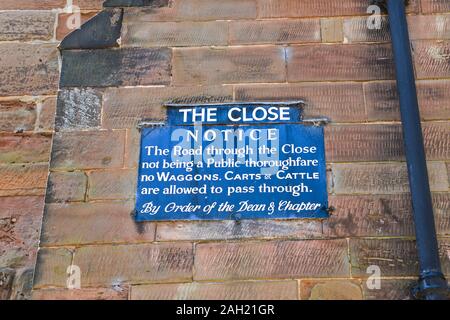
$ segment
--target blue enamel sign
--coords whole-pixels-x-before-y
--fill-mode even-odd
[[[308,124],[303,122],[299,103],[266,104],[200,105],[168,106],[168,125],[142,127],[136,207],[136,221],[165,220],[206,220],[249,219],[326,218],[328,208],[323,127]]]

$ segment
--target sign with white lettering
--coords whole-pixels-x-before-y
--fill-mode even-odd
[[[264,103],[221,105],[168,105],[168,125],[142,127],[136,210],[137,221],[158,220],[208,220],[282,218],[328,218],[328,208],[323,126],[307,124],[302,120],[301,105],[297,103]]]

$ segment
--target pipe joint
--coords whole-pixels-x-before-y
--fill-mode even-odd
[[[413,287],[411,293],[414,299],[423,300],[448,300],[450,297],[450,292],[448,287],[447,282],[444,276],[441,272],[430,271],[428,272],[423,272],[420,277],[417,286]]]

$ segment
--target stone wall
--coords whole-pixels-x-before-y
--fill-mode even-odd
[[[408,288],[418,276],[418,266],[395,84],[395,78],[389,34],[385,20],[382,30],[369,31],[366,27],[368,0],[220,0],[170,0],[129,1],[107,0],[103,12],[63,41],[61,79],[56,110],[55,133],[49,128],[39,152],[26,151],[19,161],[41,163],[14,166],[10,160],[4,170],[17,170],[25,181],[40,180],[37,188],[20,193],[37,197],[5,197],[10,209],[4,216],[23,215],[24,199],[32,202],[28,215],[37,215],[35,226],[38,231],[47,170],[47,151],[52,143],[50,170],[33,294],[34,299],[158,299],[193,298],[306,299],[327,298],[408,299]],[[166,120],[162,104],[167,102],[190,103],[299,99],[306,100],[306,116],[327,116],[332,120],[325,132],[330,204],[336,209],[329,220],[276,220],[134,223],[133,215],[139,142],[138,122],[142,120]],[[446,0],[410,0],[408,11],[419,97],[443,268],[446,275],[450,277],[450,188],[450,3]],[[17,76],[0,80],[2,90],[12,90],[15,96],[56,94],[56,78],[43,82],[39,71],[21,73],[16,69]],[[368,265],[379,265],[383,278],[381,290],[370,290],[366,284]],[[67,290],[67,267],[77,265],[81,272],[81,290]],[[16,191],[26,185],[12,176],[2,188]],[[0,50],[16,50],[12,60],[18,59],[20,44],[0,43]],[[38,139],[34,131],[25,138],[20,150],[29,150],[35,143],[25,143],[26,139]],[[50,8],[62,1],[42,1]],[[53,39],[49,46],[54,54],[57,40]],[[5,1],[11,8],[21,1]],[[31,219],[23,219],[28,231]],[[43,55],[46,45],[39,43]]]
[[[0,299],[21,299],[30,297],[32,282],[43,212],[50,151],[52,142],[54,117],[59,76],[59,53],[57,47],[59,41],[70,31],[67,27],[66,20],[72,15],[63,11],[67,0],[48,0],[44,1],[28,0],[1,0],[0,5]],[[102,1],[84,1],[78,4],[82,11],[82,21],[86,19],[102,8]]]

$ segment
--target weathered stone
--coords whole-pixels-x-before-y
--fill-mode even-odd
[[[350,251],[352,271],[351,275],[366,278],[372,274],[367,272],[367,268],[372,265],[376,265],[380,268],[382,277],[395,276],[412,276],[418,274],[418,262],[415,244],[415,241],[399,239],[350,239]]]
[[[327,160],[332,162],[349,161],[377,161],[404,160],[404,154],[402,130],[401,125],[365,125],[333,125],[326,127],[325,142],[326,146]],[[425,148],[428,160],[445,160],[450,158],[450,123],[446,122],[427,122],[422,125]]]
[[[82,11],[87,10],[100,10],[103,8],[103,4],[105,0],[72,0],[74,5],[78,6]]]
[[[346,2],[344,6],[342,1],[319,0],[312,2],[289,0],[258,0],[259,8],[259,17],[267,18],[284,17],[299,17],[322,16],[338,16],[361,13],[365,11],[367,4],[360,1],[351,0]]]
[[[300,292],[302,300],[362,300],[363,296],[362,289],[359,281],[355,280],[301,280],[300,285]]]
[[[413,55],[416,73],[418,79],[425,79],[446,78],[450,77],[450,41],[422,40],[412,41],[413,51]]]
[[[143,223],[139,224],[134,221],[134,201],[119,202],[74,203],[68,204],[47,204],[44,217],[44,221],[41,239],[41,246],[93,244],[108,243],[119,243],[150,242],[154,240],[155,229],[155,225],[150,223]]]
[[[64,132],[56,133],[54,137],[51,164],[52,168],[79,169],[110,168],[118,168],[123,166],[123,153],[125,141],[125,131],[82,131],[80,132]]]
[[[35,129],[38,131],[42,131],[46,132],[53,131],[54,127],[56,108],[57,103],[56,102],[56,97],[48,97],[50,98],[45,98],[42,102],[38,103],[37,107],[38,113],[37,121]]]
[[[347,253],[347,244],[345,240],[317,240],[283,241],[227,243],[205,243],[196,245],[194,280],[206,280],[221,279],[225,280],[256,279],[266,278],[277,279],[324,276],[331,277],[343,277],[349,275],[349,263]]]
[[[344,40],[343,29],[343,23],[342,19],[338,18],[339,19],[322,19],[320,20],[321,30],[322,42],[328,43],[329,42],[341,42]]]
[[[16,164],[0,165],[0,176],[2,177],[0,180],[0,196],[38,195],[43,195],[45,192],[45,187],[47,182],[48,170],[48,163],[42,163],[38,164]]]
[[[286,78],[285,58],[284,48],[280,47],[267,46],[265,47],[258,47],[258,51],[253,48],[242,47],[206,48],[196,48],[174,49],[173,68],[173,83],[178,86],[189,84],[207,85],[216,84],[244,83],[249,82],[284,82]]]
[[[410,36],[411,40],[442,39],[450,39],[450,18],[446,15],[412,15],[407,17]],[[390,36],[389,21],[388,16],[381,16],[381,29],[369,29],[367,26],[367,17],[355,17],[344,19],[344,31],[345,41],[350,43],[361,42],[390,42],[391,40]]]
[[[210,21],[206,22],[152,22],[128,23],[123,25],[121,42],[123,46],[142,47],[161,47],[168,46],[172,47],[193,46],[216,45],[226,45],[228,41],[228,24],[224,21]]]
[[[409,192],[409,184],[406,164],[402,163],[379,163],[375,164],[371,163],[356,163],[352,164],[332,164],[332,175],[333,179],[329,186],[336,194],[350,194],[354,193],[365,194],[388,194]],[[448,177],[442,174],[445,170],[445,164],[440,162],[430,162],[428,165],[428,170],[431,190],[436,192],[443,191],[448,191],[449,185]]]
[[[52,137],[45,134],[0,134],[0,163],[18,163],[41,162],[49,162],[49,157]]]
[[[439,251],[439,255],[441,262],[442,271],[448,280],[450,276],[450,238],[446,237],[441,237],[443,238],[438,238]]]
[[[409,194],[400,194],[396,195],[365,195],[332,196],[329,198],[330,204],[335,209],[331,217],[323,222],[324,236],[329,237],[359,237],[364,236],[368,237],[385,236],[414,236],[414,223],[412,215],[411,198]],[[444,235],[450,233],[450,194],[446,193],[434,193],[433,197],[434,213],[437,233]]]
[[[158,8],[139,8],[127,9],[124,17],[124,21],[199,21],[224,20],[251,19],[255,18],[257,13],[256,0],[229,0],[215,1],[213,6],[210,0],[186,0],[169,2],[170,6],[166,6],[167,0],[161,0],[163,5]]]
[[[119,170],[101,170],[88,172],[89,182],[88,198],[91,200],[108,199],[130,199],[135,197],[137,177],[137,170]]]
[[[299,46],[291,46],[286,49],[287,55],[288,81],[292,82],[299,81],[356,80],[370,80],[395,79],[395,74],[391,46],[383,44],[369,44],[345,45],[340,44],[328,45],[323,44],[319,45]]]
[[[400,160],[404,159],[403,141],[401,129],[400,125],[376,125],[359,124],[355,125],[330,125],[325,128],[325,140],[327,160],[331,162],[366,161],[379,161]]]
[[[264,238],[290,238],[294,237],[298,239],[302,238],[305,239],[318,238],[322,237],[322,225],[320,221],[312,220],[299,220],[289,221],[267,220],[244,220],[239,222],[231,221],[213,221],[191,222],[167,222],[159,223],[157,229],[157,235],[156,239],[160,241],[185,240],[204,240],[227,239]]]
[[[450,182],[450,163],[447,163],[447,171],[449,180]]]
[[[261,18],[309,17],[327,16],[363,15],[367,13],[367,8],[370,2],[357,0],[321,0],[309,1],[287,0],[258,0],[259,16]],[[418,12],[419,8],[419,0],[410,0],[407,8],[407,12]]]
[[[450,218],[449,220],[450,212],[450,194],[446,193],[435,193],[437,194],[432,194],[435,222],[437,233],[439,235],[450,235]]]
[[[100,49],[120,46],[118,40],[120,37],[123,15],[123,10],[119,9],[106,9],[84,23],[80,28],[75,30],[66,37],[64,38],[59,47],[61,50],[74,49]]]
[[[116,290],[117,289],[105,288],[83,288],[81,289],[47,289],[33,290],[32,295],[32,300],[127,300],[128,290],[120,288]]]
[[[399,103],[395,81],[384,81],[382,82],[372,82],[364,84],[364,90],[367,108],[368,118],[370,121],[383,120],[400,120]],[[417,82],[417,90],[421,116],[425,120],[438,120],[450,118],[450,81],[446,80],[422,80]]]
[[[68,267],[72,265],[73,250],[66,248],[39,248],[34,280],[34,288],[49,287],[47,286],[56,287],[66,287],[69,274],[68,273]]]
[[[71,89],[64,89],[59,92],[55,123],[55,130],[59,131],[88,129],[100,127],[101,118],[102,94],[97,90],[89,88],[75,88]]]
[[[190,87],[157,87],[135,88],[112,88],[105,91],[102,123],[102,127],[109,128],[136,128],[137,124],[142,120],[159,121],[165,120],[166,116],[166,110],[163,106],[164,103],[198,103],[229,102],[233,100],[233,88],[230,86],[194,86]]]
[[[235,45],[246,44],[278,44],[291,43],[314,42],[320,42],[320,22],[315,19],[303,19],[301,20],[294,20],[250,21],[234,21],[229,24],[230,34],[230,43]]]
[[[367,278],[372,274],[367,273],[367,268],[371,265],[376,265],[380,267],[382,277],[407,276],[414,276],[418,274],[419,270],[419,264],[417,255],[416,242],[412,240],[398,239],[350,239],[350,251],[352,271],[352,276]],[[445,238],[439,240],[439,253],[441,261],[442,270],[445,275],[450,274],[450,258],[447,251],[450,250],[450,241]]]
[[[62,40],[70,33],[74,31],[77,27],[76,20],[74,21],[74,13],[62,13],[58,15],[58,23],[56,31],[56,40]],[[83,24],[95,16],[98,12],[79,12],[79,16],[75,16],[76,19],[79,17],[80,24]]]
[[[37,2],[34,0],[23,0],[19,1],[15,0],[3,0],[0,4],[0,10],[45,10],[57,8],[63,8],[66,4],[66,0],[41,0]]]
[[[87,185],[87,179],[86,175],[82,172],[50,172],[47,188],[46,201],[47,203],[58,202],[83,201],[85,198],[86,189]]]
[[[414,227],[411,210],[410,197],[406,194],[394,195],[364,196],[360,195],[348,196],[334,196],[330,197],[330,204],[335,210],[332,216],[324,222],[324,234],[327,236],[334,236],[343,237],[350,236],[354,237],[359,236],[410,236],[414,234]]]
[[[10,11],[0,12],[0,41],[13,41],[50,40],[53,36],[56,15],[52,12],[46,11],[26,11],[23,10],[19,11]]]
[[[141,136],[140,131],[136,127],[131,129],[127,129],[126,136],[126,143],[124,165],[125,168],[132,168],[136,170],[139,165],[140,147]]]
[[[389,20],[387,16],[380,16],[380,28],[368,28],[368,20],[367,15],[363,17],[355,17],[345,18],[343,24],[344,41],[347,43],[368,42],[390,42],[390,37]]]
[[[411,300],[411,294],[410,292],[413,286],[417,284],[417,280],[395,279],[381,279],[381,289],[369,289],[364,280],[363,283],[364,298],[367,300]]]
[[[422,12],[426,13],[447,12],[450,11],[450,3],[446,0],[421,0]]]
[[[131,48],[112,50],[108,49],[102,50],[64,50],[62,53],[61,87],[97,87],[120,86],[155,85],[170,84],[171,60],[171,50],[166,48],[156,49]]]
[[[0,131],[12,132],[29,131],[35,130],[34,128],[37,116],[36,115],[36,107],[34,103],[28,102],[24,102],[13,100],[8,101],[0,101],[0,111],[1,115],[0,122]]]
[[[163,282],[166,281],[184,281],[192,279],[193,249],[191,243],[172,243],[170,244],[147,244],[106,246],[90,246],[82,247],[75,252],[74,264],[80,267],[82,275],[82,285],[87,286],[105,286],[119,285],[122,283],[128,283],[132,284],[153,281]]]
[[[212,283],[192,283],[156,284],[132,286],[130,299],[133,300],[296,300],[298,295],[297,281],[250,281],[248,282],[234,282]]]
[[[408,24],[412,40],[441,39],[450,39],[450,15],[422,15],[414,16],[408,16]],[[450,12],[450,6],[449,9]]]
[[[235,94],[236,101],[277,101],[300,100],[305,101],[304,110],[304,114],[305,118],[329,117],[334,122],[361,122],[366,120],[366,116],[362,83],[309,83],[287,84],[262,84],[236,85]]]
[[[19,268],[33,268],[34,266],[39,238],[44,200],[44,196],[23,196],[19,197],[0,197],[0,266],[4,267]]]
[[[154,8],[166,6],[170,5],[169,4],[169,0],[106,0],[103,4],[104,7],[141,7],[148,6]]]
[[[58,85],[59,72],[58,53],[54,44],[41,44],[15,43],[9,42],[0,44],[0,68],[2,71],[0,74],[0,95],[4,96],[33,95],[51,94],[56,92]]]
[[[2,267],[1,269],[0,267],[0,300],[8,300],[10,297],[15,274],[15,270],[10,268],[6,268]]]
[[[450,122],[427,122],[422,125],[423,136],[427,160],[445,160],[450,159]]]
[[[14,284],[12,288],[11,297],[12,300],[31,300],[31,295],[33,282],[34,270],[34,265],[26,269],[19,270],[16,274]]]

